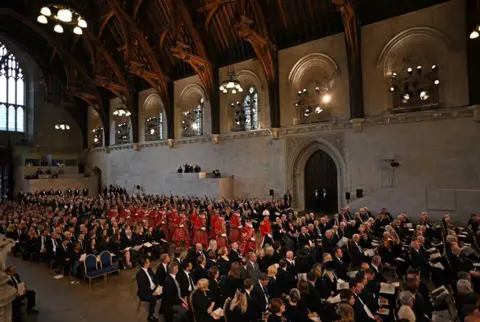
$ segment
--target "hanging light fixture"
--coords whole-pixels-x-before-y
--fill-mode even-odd
[[[47,24],[48,22],[48,18],[47,20],[46,16],[42,15],[39,15],[37,19],[37,23],[38,22],[42,24]]]
[[[124,116],[129,117],[131,114],[132,113],[128,110],[122,107],[118,108],[113,112],[114,117],[115,116],[120,116],[120,117]]]
[[[74,33],[78,35],[82,35],[83,33],[82,29],[81,28],[77,26],[77,28],[76,26],[73,30]]]
[[[227,80],[223,81],[220,87],[220,91],[224,94],[228,94],[229,93],[234,94],[243,92],[243,89],[235,74],[235,70],[233,65],[228,66],[228,71]]]
[[[63,31],[64,31],[62,26],[59,24],[58,24],[54,26],[54,31],[58,33],[63,33]]]
[[[58,130],[65,131],[70,130],[70,126],[68,124],[64,123],[58,123],[56,124],[55,125],[55,129]]]
[[[40,11],[41,14],[45,16],[51,16],[51,11],[49,7],[42,7]]]
[[[68,23],[72,21],[72,13],[69,9],[65,8],[62,8],[58,10],[56,17],[61,21],[66,22]]]
[[[51,4],[45,6],[40,9],[40,14],[37,19],[37,22],[41,24],[47,24],[48,20],[52,20],[55,24],[54,31],[58,33],[63,33],[65,27],[70,27],[73,33],[77,35],[83,35],[83,29],[87,28],[87,23],[85,19],[77,12],[73,9],[64,5]]]

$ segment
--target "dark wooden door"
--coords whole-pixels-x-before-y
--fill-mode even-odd
[[[305,210],[325,213],[329,214],[336,213],[338,209],[337,169],[334,161],[326,152],[319,150],[310,157],[307,162],[304,170],[305,204]],[[325,189],[325,194],[323,193],[323,189]],[[317,195],[315,194],[315,190],[317,190]]]

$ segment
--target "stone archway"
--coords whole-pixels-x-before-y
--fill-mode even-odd
[[[344,159],[338,149],[330,142],[322,138],[310,138],[296,144],[287,162],[288,170],[287,186],[292,192],[294,208],[298,210],[305,210],[305,167],[310,157],[320,150],[329,155],[335,164],[337,172],[337,199],[338,209],[340,209],[345,203],[344,193],[347,185],[346,166]]]

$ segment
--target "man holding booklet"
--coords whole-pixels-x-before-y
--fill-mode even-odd
[[[157,321],[157,318],[154,317],[156,303],[160,298],[161,293],[162,295],[162,287],[157,285],[155,281],[155,276],[153,271],[150,265],[150,260],[147,258],[140,258],[140,262],[141,266],[140,270],[137,272],[136,277],[138,289],[137,294],[139,298],[142,302],[149,302],[149,310],[148,321]]]

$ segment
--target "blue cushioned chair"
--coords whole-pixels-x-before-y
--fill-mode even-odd
[[[105,279],[107,279],[107,276],[112,273],[118,273],[120,277],[120,270],[118,266],[117,265],[113,265],[112,260],[112,256],[110,252],[108,251],[104,251],[99,254],[101,269],[105,275]]]
[[[96,256],[92,254],[86,256],[86,258],[84,262],[85,274],[85,278],[88,278],[89,282],[89,288],[91,288],[91,283],[92,279],[100,277],[104,277],[104,282],[105,280],[105,275],[102,269],[100,268],[99,267]]]

